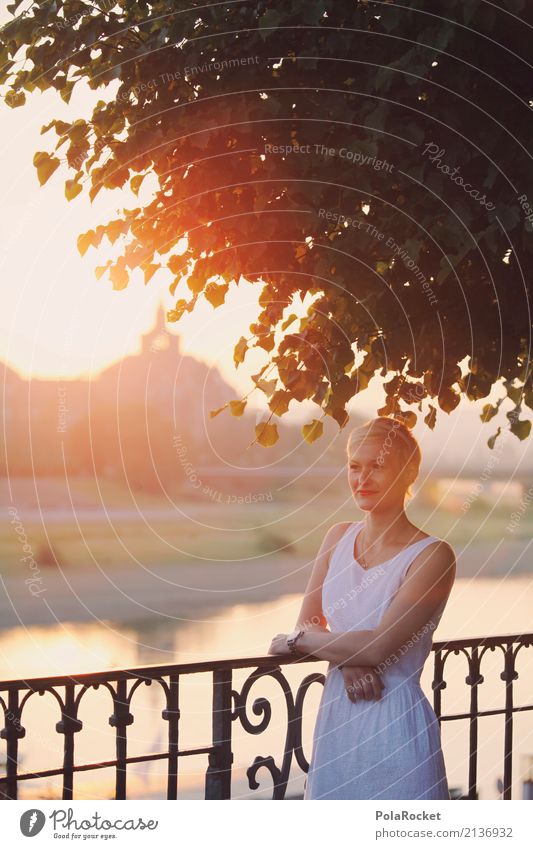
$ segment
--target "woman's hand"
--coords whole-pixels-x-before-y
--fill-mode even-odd
[[[291,634],[277,634],[273,639],[268,654],[285,654],[290,652],[287,642],[287,639]],[[323,633],[329,633],[327,629],[320,625],[314,623],[309,626],[306,622],[305,626],[301,626],[306,631],[318,632]],[[298,652],[298,642],[295,647],[296,653],[303,655],[307,653],[304,651]],[[295,630],[298,630],[300,626],[297,624]]]
[[[354,703],[359,699],[370,700],[380,700],[384,686],[380,675],[373,667],[357,665],[359,666],[343,666],[341,670],[344,680],[346,692],[349,699]]]
[[[288,634],[277,634],[272,640],[268,653],[269,654],[286,654],[290,653],[287,641]]]

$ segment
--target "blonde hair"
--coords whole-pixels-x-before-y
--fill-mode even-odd
[[[418,476],[421,460],[421,453],[419,445],[409,428],[400,420],[395,418],[382,416],[370,420],[352,430],[349,435],[347,445],[347,455],[349,459],[354,447],[371,439],[380,439],[382,444],[378,461],[382,463],[385,456],[392,452],[393,440],[396,440],[394,453],[398,458],[402,470],[409,466],[413,469],[414,473],[413,481]],[[412,493],[409,485],[406,493],[410,498]]]

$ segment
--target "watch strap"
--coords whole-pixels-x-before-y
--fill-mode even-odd
[[[287,639],[287,644],[291,653],[296,654],[296,644],[298,640],[305,633],[303,629],[298,629],[291,634]]]

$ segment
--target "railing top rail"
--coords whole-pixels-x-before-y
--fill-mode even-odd
[[[316,661],[320,659],[312,656],[297,658],[291,655],[268,655],[254,657],[228,658],[179,664],[146,665],[128,668],[119,667],[96,671],[77,674],[17,679],[0,681],[0,691],[16,688],[39,690],[41,687],[99,683],[97,682],[126,680],[135,677],[156,678],[163,675],[184,675],[196,673],[215,671],[227,668],[246,668],[252,666],[277,666],[283,663],[295,663]]]
[[[0,691],[19,689],[28,689],[36,691],[53,686],[78,685],[90,685],[101,682],[125,680],[142,677],[153,679],[161,676],[184,675],[196,673],[215,671],[226,668],[240,669],[253,666],[266,667],[319,661],[321,659],[311,655],[297,656],[287,655],[266,655],[229,658],[180,664],[145,665],[131,668],[114,668],[77,674],[6,680],[0,682]],[[432,644],[432,650],[437,651],[486,646],[517,643],[533,643],[533,633],[520,633],[495,636],[436,641]]]

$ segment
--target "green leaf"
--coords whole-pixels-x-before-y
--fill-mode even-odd
[[[287,412],[292,395],[290,391],[280,389],[273,393],[268,405],[272,413],[280,417]]]
[[[234,349],[234,362],[237,368],[240,363],[244,362],[245,355],[248,349],[247,340],[242,336]]]
[[[79,252],[81,256],[84,256],[88,248],[95,245],[94,239],[96,234],[93,230],[90,230],[85,233],[79,235],[77,241],[77,247]]]
[[[61,98],[65,103],[69,103],[76,80],[72,80],[67,82],[61,90],[60,93]]]
[[[349,415],[344,408],[335,407],[330,410],[328,410],[328,414],[336,421],[341,429],[345,427],[349,420]]]
[[[415,426],[417,422],[417,418],[416,414],[412,411],[408,410],[402,410],[398,415],[406,426],[411,429]]]
[[[60,165],[60,160],[51,156],[46,152],[38,152],[34,155],[33,164],[36,168],[39,181],[41,186],[45,184],[50,177]]]
[[[161,266],[162,265],[150,263],[144,266],[143,265],[144,279],[144,284],[146,285]]]
[[[207,286],[204,292],[204,296],[212,305],[215,308],[224,303],[225,297],[229,287],[229,284],[218,285],[214,282],[210,282]]]
[[[139,190],[142,183],[145,178],[146,174],[138,174],[131,178],[130,183],[130,187],[133,193],[137,196]]]
[[[231,415],[239,417],[243,415],[245,409],[247,404],[247,400],[232,400],[229,402],[230,406]]]
[[[255,347],[260,347],[268,352],[274,349],[275,345],[275,338],[274,333],[271,333],[260,336],[257,341]]]
[[[65,185],[65,196],[67,199],[69,201],[76,197],[82,190],[82,185],[75,180],[66,180]]]
[[[121,290],[127,287],[129,280],[129,275],[125,266],[125,262],[123,257],[119,257],[115,265],[111,267],[110,274],[110,278],[113,284],[113,290]]]
[[[521,441],[527,438],[530,434],[532,425],[530,420],[518,420],[516,419],[511,422],[510,429],[513,434],[518,437]]]
[[[4,99],[7,105],[11,108],[16,108],[24,105],[26,101],[26,97],[24,91],[17,91],[9,90],[6,94]]]
[[[427,426],[432,430],[435,428],[437,413],[437,409],[433,405],[429,404],[429,413],[425,416],[424,421]]]
[[[16,11],[23,1],[24,0],[14,0],[14,2],[6,6],[8,12],[13,15],[15,15]]]
[[[260,423],[255,426],[255,430],[257,441],[264,447],[270,447],[278,441],[279,437],[276,424]]]
[[[496,432],[493,436],[488,439],[487,443],[488,447],[492,450],[496,441],[497,438],[501,432],[501,427],[498,427],[497,431]]]
[[[95,272],[96,279],[101,279],[101,278],[107,269],[109,268],[111,264],[111,260],[108,260],[106,264],[103,266],[96,267]]]
[[[302,433],[306,442],[310,444],[312,443],[322,435],[323,431],[323,424],[321,420],[314,419],[310,424],[306,424],[302,426]]]
[[[490,421],[498,412],[498,406],[494,406],[490,404],[486,404],[482,409],[480,416],[481,421],[486,422]]]
[[[77,144],[81,141],[86,138],[88,131],[88,126],[86,122],[82,119],[76,119],[68,128],[67,133],[71,141]]]
[[[179,320],[185,311],[190,311],[190,306],[188,302],[184,299],[178,299],[175,304],[174,309],[167,313],[167,320],[171,322],[175,322]]]
[[[460,395],[454,391],[451,387],[445,387],[438,396],[438,401],[441,408],[443,410],[449,414],[451,412],[457,407],[460,402]]]
[[[284,330],[292,323],[297,319],[297,315],[293,313],[292,312],[282,324],[281,326],[281,330]]]
[[[201,268],[197,265],[195,269],[186,279],[186,283],[191,292],[196,295],[202,292],[204,288],[206,279],[204,273],[202,273]]]
[[[278,380],[275,378],[269,381],[261,379],[254,379],[254,375],[253,377],[254,381],[259,389],[266,395],[266,397],[270,398],[275,390]]]
[[[127,226],[125,222],[120,219],[115,219],[107,223],[105,230],[106,234],[111,244],[114,244],[119,237],[125,233]]]
[[[213,418],[219,415],[222,411],[228,407],[228,402],[221,407],[217,409],[210,411],[209,414],[210,418]]]

